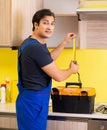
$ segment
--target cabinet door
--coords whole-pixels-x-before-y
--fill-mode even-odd
[[[65,37],[67,33],[72,32],[74,32],[77,36],[77,48],[78,46],[78,18],[76,14],[76,10],[78,6],[79,0],[66,0],[68,1],[62,0],[54,0],[54,3],[51,2],[51,0],[44,0],[43,2],[43,6],[44,8],[48,8],[52,10],[55,13],[56,17],[55,27],[55,31],[52,37],[47,40],[47,43],[48,47],[52,48],[55,47],[62,42]],[[69,47],[72,48],[72,43],[66,46],[68,49]]]
[[[79,26],[80,30],[79,28],[80,33],[79,31],[80,37],[80,48],[93,48],[91,49],[96,48],[103,48],[101,49],[107,48],[107,19],[105,20],[95,20],[97,21],[93,20],[85,21],[81,21],[79,22]]]
[[[78,20],[77,16],[56,16],[55,28],[53,36],[51,38],[47,39],[47,46],[51,48],[54,47],[55,47],[62,42],[67,34],[67,33],[72,32],[76,34],[77,44],[77,48],[78,46]],[[72,42],[65,47],[67,48],[72,48],[73,43]]]
[[[47,126],[47,130],[87,130],[87,122],[83,121],[84,122],[80,121],[71,121],[73,120],[66,121],[52,120],[48,120]]]
[[[107,130],[107,121],[105,120],[89,120],[88,130]]]
[[[11,130],[15,130],[16,129],[17,130],[17,124],[16,117],[12,116],[0,116],[0,129],[6,128]]]
[[[37,10],[42,8],[42,0],[24,0],[0,0],[0,17],[1,15],[0,22],[0,46],[15,46],[20,45],[21,42],[32,33],[32,19],[33,15]]]
[[[8,46],[11,41],[11,8],[10,10],[11,4],[11,0],[0,0],[0,47],[1,45],[4,46]]]

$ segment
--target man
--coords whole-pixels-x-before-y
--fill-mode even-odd
[[[32,21],[33,25],[33,32],[31,36],[26,39],[25,40],[22,45],[20,50],[19,51],[18,65],[19,65],[18,71],[19,81],[18,83],[19,93],[16,103],[16,112],[18,125],[18,129],[21,130],[46,130],[47,117],[48,113],[48,106],[51,88],[51,79],[53,79],[58,82],[62,81],[66,79],[73,74],[74,74],[78,72],[78,65],[71,61],[70,65],[69,65],[68,69],[64,70],[59,69],[55,62],[54,62],[57,58],[66,45],[75,37],[75,33],[68,33],[65,39],[64,39],[50,54],[46,45],[46,39],[51,37],[54,31],[55,21],[55,17],[53,12],[52,12],[48,9],[43,9],[38,11],[34,14]]]

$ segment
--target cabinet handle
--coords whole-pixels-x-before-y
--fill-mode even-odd
[[[104,130],[105,128],[105,126],[104,125],[100,125],[100,130]]]

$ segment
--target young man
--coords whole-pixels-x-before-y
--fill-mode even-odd
[[[55,21],[55,17],[53,12],[52,12],[48,9],[44,9],[37,11],[34,15],[32,20],[33,26],[33,32],[31,36],[26,39],[25,40],[22,45],[19,51],[18,65],[18,69],[19,83],[18,81],[19,94],[17,98],[16,105],[16,111],[18,126],[18,130],[46,130],[47,117],[48,113],[48,104],[50,95],[51,87],[51,79],[53,79],[58,82],[62,81],[66,79],[73,74],[77,73],[78,71],[78,65],[73,63],[71,60],[71,62],[68,68],[69,69],[63,70],[59,69],[55,62],[54,62],[57,58],[66,45],[75,37],[75,33],[68,33],[64,40],[63,40],[50,54],[46,45],[46,39],[52,36],[52,35],[54,31]]]

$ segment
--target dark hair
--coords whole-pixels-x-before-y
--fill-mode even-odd
[[[55,16],[53,12],[52,13],[50,9],[42,9],[38,11],[34,14],[34,15],[32,19],[32,22],[33,26],[32,31],[34,31],[35,27],[34,29],[34,24],[35,22],[39,24],[37,25],[39,25],[41,19],[45,17],[46,16],[53,16],[55,20]]]

